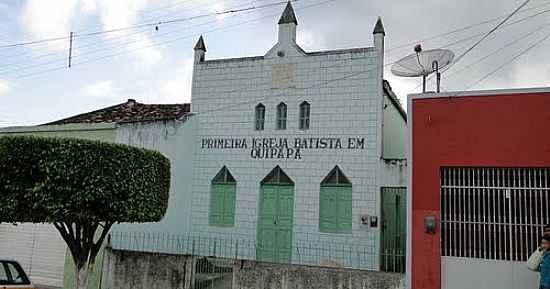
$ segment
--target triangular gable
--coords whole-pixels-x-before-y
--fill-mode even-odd
[[[229,184],[236,183],[236,181],[235,179],[229,171],[226,166],[223,166],[222,168],[214,178],[213,180],[212,178],[212,183],[220,183]]]
[[[321,183],[321,185],[328,185],[326,186],[335,185],[347,185],[351,186],[351,182],[349,180],[343,173],[339,168],[338,166],[335,166],[331,171],[325,178]]]
[[[262,180],[261,184],[269,184],[288,185],[294,185],[294,183],[278,165]]]

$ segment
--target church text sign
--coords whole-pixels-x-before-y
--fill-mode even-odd
[[[309,150],[365,150],[365,138],[341,138],[321,137],[319,138],[225,138],[203,138],[201,141],[201,149],[207,149],[220,150],[243,149],[250,150],[250,157],[254,159],[302,159],[302,151]]]

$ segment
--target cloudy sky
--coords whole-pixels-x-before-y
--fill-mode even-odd
[[[130,97],[146,103],[189,102],[193,47],[199,35],[204,34],[208,50],[207,58],[216,58],[264,55],[276,41],[277,21],[284,7],[280,5],[233,14],[215,15],[217,12],[278,2],[278,0],[21,0],[0,1],[0,126],[39,124],[75,114],[123,102]],[[425,49],[445,47],[454,50],[458,56],[503,18],[525,0],[299,0],[294,3],[299,23],[298,42],[307,51],[372,46],[372,30],[378,16],[382,17],[386,30],[386,63],[390,63],[412,52],[413,43],[422,43]],[[505,26],[465,57],[443,76],[443,90],[452,90],[548,86],[550,81],[550,41],[543,42],[481,83],[471,86],[481,78],[550,33],[550,0],[531,0],[528,6],[509,21],[512,25]],[[404,102],[408,93],[418,91],[418,80],[393,77],[388,66],[385,75]],[[73,45],[73,68],[66,68],[69,43],[67,37],[72,30],[75,34]],[[180,21],[155,27],[145,24],[180,19]],[[43,39],[58,39],[31,45],[12,45]],[[93,33],[126,27],[135,27],[107,33]],[[438,37],[433,37],[457,29],[461,31]],[[200,15],[204,16],[185,21],[181,20]]]

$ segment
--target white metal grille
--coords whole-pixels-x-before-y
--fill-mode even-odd
[[[441,168],[441,222],[442,226],[441,245],[443,256],[513,261],[525,261],[535,249],[545,224],[550,224],[550,168]]]

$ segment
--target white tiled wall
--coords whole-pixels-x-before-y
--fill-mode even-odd
[[[379,192],[377,181],[380,160],[379,151],[379,112],[381,100],[380,54],[377,48],[367,48],[331,55],[307,55],[284,57],[272,57],[237,60],[211,61],[195,64],[193,87],[193,109],[198,121],[193,183],[192,220],[192,229],[195,234],[228,238],[256,240],[257,205],[259,200],[260,181],[278,164],[295,183],[295,201],[293,242],[297,247],[323,243],[356,245],[366,249],[373,256],[367,267],[377,268],[378,258],[379,228],[372,229],[360,223],[360,215],[379,215]],[[288,138],[291,144],[296,137],[321,137],[342,138],[344,148],[348,138],[365,138],[365,150],[337,149],[301,149],[301,159],[251,159],[249,142],[249,149],[201,149],[201,139],[207,138],[263,138]],[[353,234],[343,235],[318,233],[319,184],[331,170],[337,164],[353,184]],[[225,164],[237,181],[236,224],[231,228],[217,228],[208,226],[208,218],[210,181]],[[296,68],[295,88],[272,89],[272,64],[293,63]],[[298,129],[299,104],[307,100],[311,105],[310,129],[305,131]],[[287,130],[275,130],[276,105],[284,101],[288,107]],[[254,108],[260,102],[266,106],[265,131],[254,131]]]

